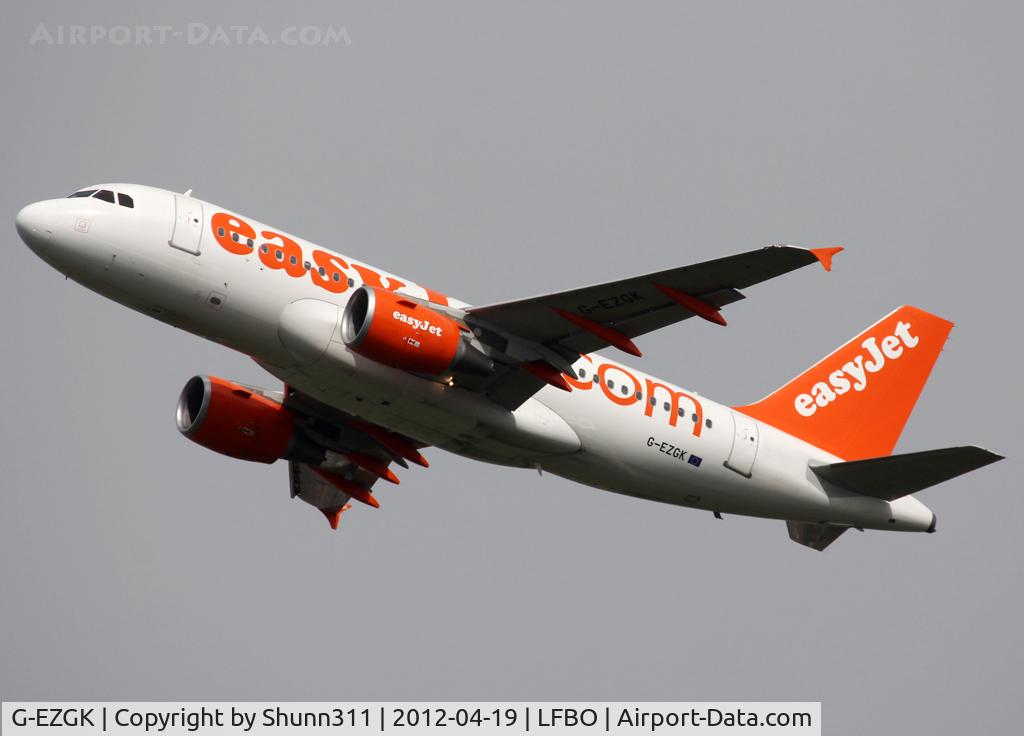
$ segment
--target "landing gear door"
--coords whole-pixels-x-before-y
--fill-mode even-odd
[[[732,412],[734,431],[732,447],[728,458],[725,462],[725,466],[747,477],[752,476],[752,469],[756,456],[759,442],[757,422],[753,419],[741,413]]]
[[[169,244],[173,247],[196,255],[200,254],[200,243],[203,226],[203,212],[202,203],[194,199],[180,195],[175,195],[175,216],[174,227]]]

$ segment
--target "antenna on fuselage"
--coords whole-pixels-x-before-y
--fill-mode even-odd
[[[189,195],[190,197],[193,190],[190,188],[184,192],[183,195],[184,196],[188,197]]]

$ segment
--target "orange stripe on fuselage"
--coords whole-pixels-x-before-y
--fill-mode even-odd
[[[360,264],[350,263],[336,253],[316,248],[309,255],[312,267],[307,271],[305,264],[307,258],[301,245],[291,237],[271,230],[263,230],[260,234],[262,241],[258,242],[255,228],[238,215],[217,211],[209,220],[214,240],[226,251],[234,255],[250,255],[255,252],[265,268],[283,271],[293,278],[304,278],[308,272],[310,280],[318,287],[334,293],[342,293],[348,289],[350,279],[387,291],[396,291],[406,286],[405,282]],[[451,303],[445,294],[426,287],[419,287],[425,290],[428,301],[446,306]]]
[[[668,424],[673,427],[678,424],[680,404],[684,400],[691,404],[696,419],[690,419],[693,423],[692,433],[696,438],[701,436],[704,419],[703,405],[697,397],[670,385],[647,377],[642,382],[634,373],[624,366],[614,363],[601,363],[591,375],[595,375],[602,394],[611,403],[624,408],[643,402],[643,416],[653,418],[655,406],[659,403],[669,403],[669,413]],[[592,390],[595,385],[594,379],[582,380],[567,374],[562,374],[568,384],[577,390],[583,391]],[[623,377],[629,382],[627,393],[623,394],[620,389],[625,384]],[[580,357],[593,365],[594,359],[587,354]],[[691,412],[687,411],[684,417],[690,417]],[[615,385],[610,387],[609,380]]]

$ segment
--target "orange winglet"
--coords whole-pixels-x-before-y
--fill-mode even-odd
[[[324,509],[321,509],[322,513],[324,514],[333,530],[337,530],[341,516],[344,512],[351,508],[351,504],[346,504],[342,506]]]
[[[668,286],[652,282],[653,286],[686,309],[705,320],[725,327],[727,323],[721,313],[719,308],[705,301]]]
[[[642,357],[642,353],[628,336],[612,328],[585,318],[579,315],[557,307],[550,307],[554,312],[568,321],[589,332],[622,351],[637,357]]]
[[[404,439],[395,434],[375,425],[360,421],[350,421],[351,426],[367,434],[387,449],[396,454],[423,467],[429,467],[429,463],[417,449]]]
[[[356,452],[348,452],[344,455],[360,467],[394,484],[399,484],[400,480],[396,474],[387,467],[387,463],[383,461],[365,454]]]
[[[372,494],[369,489],[346,479],[334,473],[317,468],[311,466],[313,471],[321,477],[352,498],[365,504],[379,509],[379,503]]]
[[[832,257],[845,249],[841,246],[836,247],[809,249],[809,252],[813,254],[823,266],[826,271],[831,271]]]
[[[543,360],[537,360],[520,363],[522,368],[536,377],[555,387],[565,391],[572,391],[571,387],[558,370]]]

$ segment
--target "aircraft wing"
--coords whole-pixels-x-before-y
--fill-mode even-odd
[[[813,263],[821,263],[827,271],[831,269],[831,258],[843,248],[807,249],[785,245],[775,245],[757,250],[695,264],[586,287],[519,300],[468,308],[464,320],[484,341],[503,349],[515,342],[544,346],[538,357],[562,372],[582,354],[612,346],[634,355],[641,354],[631,339],[694,316],[722,325],[726,324],[720,308],[744,298],[740,290]],[[521,371],[492,383],[487,392],[498,402],[512,408],[533,394],[546,381]]]
[[[349,501],[354,500],[376,508],[380,505],[372,491],[374,485],[382,479],[397,485],[400,481],[390,467],[392,463],[408,468],[408,460],[427,467],[427,460],[417,451],[425,445],[402,435],[395,433],[324,404],[286,385],[284,392],[261,392],[287,406],[298,419],[298,430],[311,445],[323,451],[316,456],[323,458],[318,462],[289,461],[289,478],[291,495],[319,509],[326,517],[332,528],[337,529],[341,515],[350,507]]]
[[[720,308],[745,297],[739,290],[820,261],[830,270],[831,257],[842,248],[812,249],[776,245],[761,249],[700,263],[582,288],[514,301],[469,308],[467,321],[494,326],[517,336],[550,345],[557,345],[580,355],[615,344],[616,335],[592,329],[596,325],[630,339],[696,315],[723,324]]]
[[[301,462],[289,461],[289,475],[291,498],[297,497],[322,511],[333,529],[337,529],[341,515],[351,507],[349,502],[352,497],[340,490],[314,470],[313,466]]]

